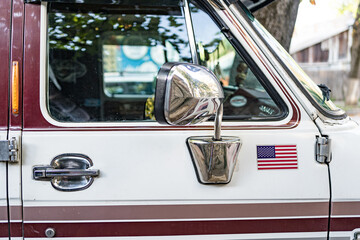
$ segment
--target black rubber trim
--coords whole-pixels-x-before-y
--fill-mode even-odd
[[[248,52],[244,49],[240,43],[233,35],[230,31],[226,34],[230,36],[225,36],[232,45],[237,52],[243,59],[248,66],[272,99],[277,105],[281,112],[278,116],[267,118],[269,117],[259,118],[252,118],[246,120],[257,121],[277,121],[282,120],[288,116],[289,112],[288,107],[275,89],[268,80],[265,75],[259,67],[250,56]],[[220,18],[218,14],[207,4],[205,0],[198,0],[197,3],[212,19],[217,25],[218,25],[219,29],[228,28],[224,21]],[[222,120],[243,120],[241,119],[236,119],[232,116],[228,117],[224,115]]]
[[[35,4],[39,4],[42,2],[39,0],[24,0],[24,3],[30,3]]]
[[[179,7],[178,1],[176,0],[158,0],[150,4],[145,0],[83,0],[80,2],[77,0],[24,0],[25,3],[29,3],[38,4],[42,2],[56,3],[67,4],[86,4],[107,5],[127,5],[132,6],[136,5],[153,6],[174,7]]]
[[[253,13],[254,12],[268,5],[274,1],[275,0],[240,0],[242,1],[236,0],[225,0],[225,1],[228,5],[231,4],[241,2],[247,9]]]
[[[154,109],[155,117],[156,121],[160,123],[161,124],[168,124],[165,117],[164,112],[165,95],[166,91],[166,86],[168,75],[173,66],[175,66],[179,64],[180,63],[168,62],[163,65],[160,69],[157,75],[156,85],[155,90],[155,100]]]
[[[243,10],[242,8],[235,4],[236,5],[234,5],[237,9],[242,15],[242,17],[246,20],[257,35],[270,51],[274,57],[280,64],[293,81],[300,90],[308,99],[317,110],[322,114],[327,117],[332,118],[336,120],[341,120],[346,118],[347,116],[346,112],[341,109],[340,109],[336,111],[330,111],[326,109],[325,109],[316,102],[310,94],[304,87],[291,71],[278,55],[276,53],[271,46],[263,37],[253,25],[252,21],[248,19],[246,14]],[[238,2],[239,5],[243,5],[244,6],[241,2]]]

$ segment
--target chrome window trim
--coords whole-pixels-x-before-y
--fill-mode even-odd
[[[196,43],[193,26],[191,16],[189,4],[188,0],[183,0],[183,8],[182,8],[184,12],[185,21],[188,37],[190,47],[192,58],[194,64],[199,64],[199,62],[197,54]]]

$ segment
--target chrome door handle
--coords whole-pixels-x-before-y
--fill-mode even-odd
[[[94,170],[84,169],[86,170],[78,169],[55,169],[51,167],[50,168],[45,166],[41,167],[42,166],[35,166],[33,169],[33,175],[35,180],[46,180],[50,178],[57,177],[75,177],[88,176],[95,177],[99,175],[99,170]]]
[[[66,154],[62,154],[57,156],[51,161],[50,165],[39,165],[33,167],[33,180],[44,180],[51,181],[52,186],[56,189],[62,191],[76,191],[85,189],[89,187],[93,182],[95,177],[99,176],[100,171],[96,169],[90,169],[93,165],[92,160],[88,156],[81,154],[71,153]]]

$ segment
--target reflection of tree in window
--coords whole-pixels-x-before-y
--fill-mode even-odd
[[[223,34],[207,13],[194,3],[190,5],[198,54],[199,54],[200,64],[205,66],[215,73],[223,87],[225,96],[224,107],[224,119],[252,119],[262,117],[275,117],[281,114],[280,109],[269,95],[242,57],[238,54],[233,46]]]
[[[136,33],[146,33],[147,38],[145,43],[149,46],[163,43],[166,41],[170,42],[178,52],[185,54],[181,57],[186,61],[191,61],[188,53],[182,50],[187,48],[188,42],[184,28],[185,24],[182,16],[158,16],[135,14],[121,14],[89,13],[79,13],[63,12],[55,10],[49,14],[49,27],[48,31],[50,48],[63,49],[75,51],[87,51],[88,54],[98,54],[98,48],[97,41],[102,37],[102,33],[109,32],[120,34],[124,36],[132,35]]]
[[[48,27],[49,65],[53,68],[55,77],[59,83],[59,88],[49,87],[49,96],[54,94],[56,89],[71,101],[82,107],[91,115],[91,121],[138,120],[145,120],[145,102],[154,92],[156,74],[161,65],[167,61],[182,61],[191,62],[191,57],[184,17],[178,3],[173,2],[165,7],[150,1],[143,1],[147,5],[142,4],[137,6],[113,5],[99,5],[75,4],[69,5],[53,3],[48,3]],[[73,62],[86,68],[84,75],[73,74],[71,67],[66,70],[75,78],[70,82],[62,82],[59,76],[65,74],[59,72],[55,65],[62,65]],[[123,65],[125,57],[129,64]],[[53,80],[49,80],[49,84],[53,85]]]

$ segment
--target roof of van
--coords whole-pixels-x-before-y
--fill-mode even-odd
[[[240,0],[251,12],[254,12],[276,0]],[[73,3],[79,3],[77,2],[86,3],[97,3],[101,0],[24,0],[26,4],[27,3],[37,3],[44,2]],[[111,4],[115,4],[119,3],[132,2],[132,0],[102,0],[100,1],[106,3]],[[157,0],[158,4],[161,5],[163,4],[166,5],[170,3],[174,2],[178,3],[176,1],[166,0]],[[239,1],[239,0],[227,0],[230,2],[234,2]]]

